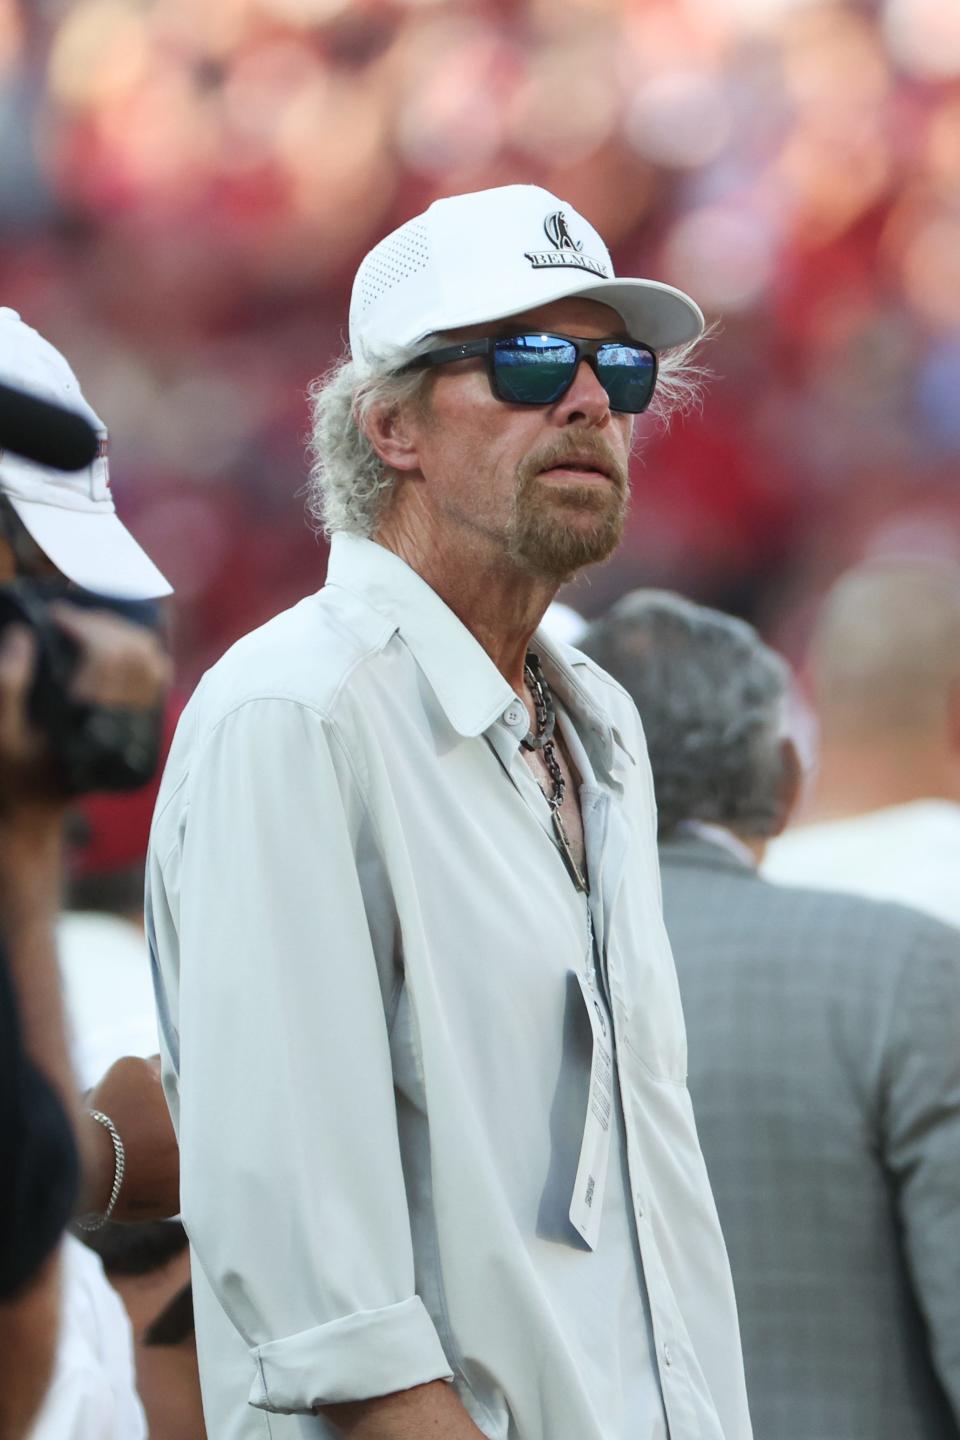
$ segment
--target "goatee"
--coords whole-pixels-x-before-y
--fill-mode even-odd
[[[519,468],[509,538],[511,559],[537,575],[563,583],[581,569],[609,558],[621,540],[629,504],[629,490],[626,466],[603,440],[588,431],[560,438],[537,453],[527,457]],[[592,462],[610,478],[605,482],[558,484],[543,480],[543,472],[569,461]]]

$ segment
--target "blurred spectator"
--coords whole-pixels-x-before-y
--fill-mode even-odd
[[[49,469],[6,450],[0,450],[0,582],[15,582],[77,645],[80,657],[69,682],[71,694],[102,710],[112,708],[117,715],[146,708],[159,716],[170,667],[155,634],[143,625],[131,623],[113,611],[80,608],[77,587],[98,586],[98,593],[131,602],[169,593],[170,585],[117,517],[110,492],[106,429],[84,398],[76,378],[63,356],[13,311],[0,306],[0,378],[38,398],[80,413],[101,436],[97,456],[87,468],[72,473]],[[148,1193],[175,1155],[156,1071],[130,1060],[121,1083],[107,1076],[94,1093],[125,1109],[138,1155],[129,1176],[123,1176],[122,1145],[109,1122],[90,1121],[91,1109],[79,1133],[85,1159],[81,1200],[110,1202],[110,1210],[157,1213],[153,1206],[167,1206],[169,1196]],[[30,674],[39,642],[26,626],[11,626],[26,646]],[[66,1055],[57,1059],[61,1088],[69,1094],[76,1082]],[[45,782],[57,795],[57,840],[65,797],[59,794],[60,774],[53,766]],[[52,578],[64,582],[65,601],[37,588]],[[126,1180],[122,1195],[111,1195],[115,1175]],[[32,741],[49,758],[46,742]]]
[[[629,690],[643,718],[658,803],[664,910],[677,968],[688,1031],[691,1096],[734,1274],[754,1432],[768,1440],[818,1440],[839,1435],[885,1440],[960,1436],[960,939],[954,928],[897,905],[772,885],[756,873],[768,839],[782,827],[796,793],[798,772],[791,744],[781,738],[788,669],[748,625],[666,593],[640,590],[626,597],[590,629],[581,647]]]
[[[152,783],[130,793],[85,795],[75,808],[68,852],[71,911],[59,919],[57,939],[78,1087],[90,1091],[79,1125],[90,1154],[102,1158],[102,1165],[87,1165],[81,1208],[129,1220],[176,1213],[179,1207],[179,1160],[157,1066],[141,1059],[157,1050],[156,1024],[143,926],[144,864],[152,810],[159,783],[159,770]],[[72,1238],[66,1243],[61,1329],[52,1383],[29,1440],[134,1440],[148,1432],[137,1390],[131,1324],[98,1259]],[[13,571],[34,576],[56,573],[54,561],[86,579],[92,573],[103,588],[120,586],[142,594],[167,584],[114,517],[104,455],[87,475],[56,477],[25,461],[3,460],[0,481],[9,504],[2,521]],[[0,314],[5,354],[20,384],[80,408],[86,403],[63,359],[10,310]],[[189,1326],[175,1366],[157,1383],[156,1365],[145,1366],[158,1424],[149,1416],[154,1436],[185,1434],[183,1421],[171,1428],[185,1401],[191,1440],[202,1434],[187,1403],[198,1384]],[[136,1333],[139,1360],[143,1329],[161,1318],[170,1301],[189,1286],[189,1278],[158,1261],[161,1272],[152,1283],[154,1311]],[[115,1152],[109,1136],[91,1112],[108,1116],[123,1145],[125,1171],[119,1193],[113,1195]],[[163,761],[179,710],[169,705],[160,749]],[[148,1245],[145,1271],[154,1257]]]
[[[49,724],[40,730],[34,679],[45,665],[48,688],[61,687],[101,725],[131,744],[147,735],[130,727],[137,714],[159,712],[169,666],[153,633],[97,606],[89,609],[49,596],[40,583],[54,577],[130,598],[167,593],[167,582],[116,517],[110,494],[104,441],[88,468],[65,475],[0,447],[0,575],[40,624],[7,623],[0,652],[1,739],[8,768],[0,795],[0,905],[29,1048],[57,1085],[75,1124],[83,1159],[81,1205],[107,1213],[137,1206],[162,1200],[158,1172],[177,1169],[175,1143],[163,1149],[164,1128],[173,1139],[155,1071],[151,1072],[158,1105],[143,1105],[143,1089],[105,1077],[80,1123],[63,1027],[53,925],[59,894],[62,831],[69,790],[81,772],[63,769],[64,738]],[[60,1334],[51,1388],[31,1435],[72,1440],[133,1440],[146,1432],[133,1384],[129,1325],[96,1260],[71,1241],[65,1247],[64,1287],[60,1305]],[[1,1386],[0,1433],[21,1436],[49,1375],[58,1296],[50,1266],[38,1278],[27,1269],[20,1277],[21,1296],[0,1315],[0,1346],[12,1371]],[[10,309],[0,309],[0,376],[6,383],[83,414],[99,432],[104,431],[63,358]],[[54,1212],[62,1225],[60,1185],[38,1205],[24,1248],[34,1271],[58,1236],[49,1224]],[[41,638],[44,625],[52,625],[72,639],[77,653],[68,677],[52,681]],[[22,1123],[12,1174],[35,1147]],[[97,1107],[102,1100],[127,1132],[127,1151],[112,1118]],[[80,724],[76,710],[61,713],[59,725]],[[13,1186],[15,1200],[24,1198],[22,1184]],[[6,1243],[21,1241],[14,1225]]]
[[[821,729],[820,765],[813,799],[805,820],[772,845],[764,870],[771,879],[904,901],[960,926],[960,567],[892,561],[869,564],[844,576],[826,598],[813,640],[811,665],[815,702]]]

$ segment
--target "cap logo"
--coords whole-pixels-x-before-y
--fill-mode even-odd
[[[607,267],[604,263],[582,253],[583,242],[574,240],[570,233],[568,222],[563,210],[549,213],[544,222],[544,230],[554,249],[546,251],[525,252],[525,256],[534,268],[570,267],[586,270],[602,278],[608,278]]]

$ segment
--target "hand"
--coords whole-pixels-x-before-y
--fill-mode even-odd
[[[132,1221],[167,1218],[179,1212],[179,1151],[161,1083],[159,1055],[148,1059],[127,1056],[115,1062],[84,1100],[87,1107],[101,1111],[111,1119],[123,1142],[126,1162],[124,1179],[112,1219]],[[105,1127],[85,1114],[84,1119],[85,1185],[80,1209],[102,1213],[107,1206],[114,1178],[115,1157],[111,1138]]]
[[[76,642],[80,651],[79,661],[69,687],[75,700],[110,708],[149,710],[160,704],[169,685],[172,673],[171,662],[153,631],[105,610],[82,609],[64,600],[51,604],[50,612],[57,625]]]
[[[28,721],[27,703],[36,660],[36,637],[26,625],[10,624],[0,637],[0,811],[9,812],[31,794],[51,804],[53,785],[49,754],[44,736]]]
[[[49,607],[56,624],[78,644],[79,656],[69,689],[76,700],[108,708],[149,711],[161,703],[171,677],[171,663],[154,632],[108,611],[82,609],[67,602],[56,602]],[[28,699],[36,662],[36,635],[25,625],[10,624],[0,635],[0,824],[19,829],[24,822],[29,830],[40,817],[45,827],[59,822],[67,798],[59,793],[46,736],[28,718]]]

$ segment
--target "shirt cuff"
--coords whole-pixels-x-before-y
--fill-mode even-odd
[[[250,1405],[276,1413],[308,1413],[318,1406],[362,1400],[396,1392],[439,1379],[450,1380],[454,1377],[435,1330],[419,1295],[402,1302],[376,1310],[358,1312],[314,1328],[254,1348],[251,1352],[258,1370],[248,1398]]]

